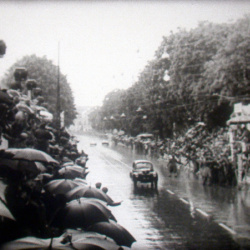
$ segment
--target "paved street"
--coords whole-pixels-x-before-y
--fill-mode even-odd
[[[86,179],[93,185],[97,182],[101,181],[103,186],[107,186],[109,190],[108,194],[116,201],[123,201],[120,206],[111,208],[119,223],[127,229],[138,240],[133,246],[134,249],[140,249],[145,246],[149,249],[212,249],[238,249],[242,246],[247,246],[250,233],[248,210],[249,211],[249,201],[248,188],[238,192],[236,189],[215,187],[203,187],[201,183],[192,176],[184,172],[178,177],[169,177],[163,162],[159,161],[155,162],[156,168],[160,175],[158,192],[153,191],[149,186],[145,184],[134,190],[133,184],[129,177],[132,161],[143,157],[137,155],[123,147],[119,146],[115,148],[110,144],[108,147],[101,145],[101,140],[96,138],[80,136],[79,149],[84,149],[89,155],[88,165],[90,172]],[[90,146],[90,142],[96,142],[97,146]]]

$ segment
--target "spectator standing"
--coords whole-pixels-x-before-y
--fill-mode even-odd
[[[35,141],[35,148],[42,151],[47,152],[48,152],[49,148],[49,140],[53,139],[51,134],[45,127],[46,124],[44,123],[42,123],[39,128],[35,130],[34,135],[36,140]]]

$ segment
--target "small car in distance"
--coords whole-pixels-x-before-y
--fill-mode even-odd
[[[134,184],[134,187],[137,188],[137,184],[138,182],[143,183],[151,183],[151,188],[157,189],[158,187],[158,174],[154,169],[153,163],[147,160],[137,160],[135,161],[134,161],[132,166],[132,170],[130,173],[130,177],[132,180]]]
[[[102,140],[102,145],[105,146],[109,146],[109,141],[105,140],[103,142]]]

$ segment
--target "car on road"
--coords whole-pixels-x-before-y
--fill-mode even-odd
[[[153,188],[157,189],[158,185],[158,173],[154,170],[154,166],[153,163],[147,160],[137,160],[133,162],[132,166],[132,170],[130,173],[130,177],[132,180],[134,184],[134,187],[137,188],[137,184],[138,182],[143,183],[151,183],[151,188]]]
[[[103,142],[102,140],[102,145],[105,146],[109,146],[109,141],[105,140]]]
[[[97,146],[97,143],[95,142],[91,142],[90,145],[92,147]]]

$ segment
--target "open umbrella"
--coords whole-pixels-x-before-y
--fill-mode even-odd
[[[69,191],[80,185],[80,184],[72,180],[66,179],[56,179],[48,182],[44,187],[44,189],[52,194],[65,194]]]
[[[20,171],[31,172],[37,174],[41,173],[46,171],[46,167],[40,162],[33,161],[19,160],[9,159],[5,158],[0,158],[0,168],[7,167],[14,170]]]
[[[7,186],[7,184],[6,184],[1,181],[0,182],[0,200],[4,201],[5,202],[6,202],[5,191],[5,190]]]
[[[69,201],[72,200],[82,197],[96,198],[104,201],[108,203],[113,203],[113,200],[106,194],[101,190],[94,187],[87,186],[81,185],[82,186],[78,186],[66,193],[66,197]]]
[[[72,180],[75,180],[73,181],[79,184],[80,185],[88,185],[88,182],[84,179],[80,178],[76,178]]]
[[[68,230],[65,234],[61,236],[61,242],[67,246],[67,245],[71,245],[74,249],[90,249],[88,248],[95,249],[103,249],[114,250],[123,249],[119,246],[118,246],[114,240],[108,237],[94,232],[90,232],[74,230]]]
[[[73,249],[73,248],[69,246],[65,246],[58,241],[59,240],[49,239],[43,239],[29,236],[23,238],[17,239],[13,241],[8,242],[1,246],[1,249],[4,250],[11,250],[16,249],[14,250],[19,250],[24,249],[22,250],[29,249]]]
[[[76,164],[82,167],[86,167],[86,164],[88,160],[88,156],[82,156],[80,157],[75,160]]]
[[[21,102],[17,104],[16,107],[17,109],[25,112],[29,114],[34,114],[34,113],[33,109],[24,103],[22,102]]]
[[[13,97],[13,98],[17,96],[18,97],[20,97],[20,92],[16,90],[12,89],[8,89],[7,92],[9,96]]]
[[[67,179],[73,179],[77,177],[82,177],[82,178],[84,177],[85,169],[79,166],[75,165],[71,166],[66,166],[60,169],[58,172],[59,175]]]
[[[51,113],[47,111],[41,110],[39,114],[40,118],[41,118],[45,121],[51,122],[53,119],[53,114],[51,114]]]
[[[7,153],[11,153],[13,155],[12,159],[21,160],[31,161],[35,161],[54,164],[60,164],[48,154],[42,151],[30,148],[10,148],[5,150]]]
[[[53,180],[54,177],[53,174],[45,173],[41,173],[37,175],[35,179],[36,180],[40,181],[41,183],[45,185],[47,183],[52,180]]]
[[[79,198],[81,199],[71,201],[64,206],[56,215],[51,224],[53,226],[64,228],[74,228],[72,229],[80,228],[84,229],[98,222],[104,221],[108,222],[110,218],[111,219],[115,220],[115,218],[112,214],[110,210],[104,205],[96,200],[85,198]]]
[[[5,103],[11,105],[13,103],[12,99],[8,94],[8,93],[1,90],[0,91],[0,103]]]
[[[72,161],[69,161],[64,163],[60,166],[64,167],[69,166],[73,166],[76,164]]]
[[[101,234],[106,235],[111,238],[115,240],[115,242],[119,245],[131,247],[132,243],[136,241],[134,237],[123,227],[114,221],[110,220],[108,221],[110,222],[105,221],[103,222],[99,222],[95,224],[86,229],[89,231],[93,231]]]
[[[0,217],[5,217],[12,220],[16,220],[15,219],[8,208],[2,200],[0,198]]]

